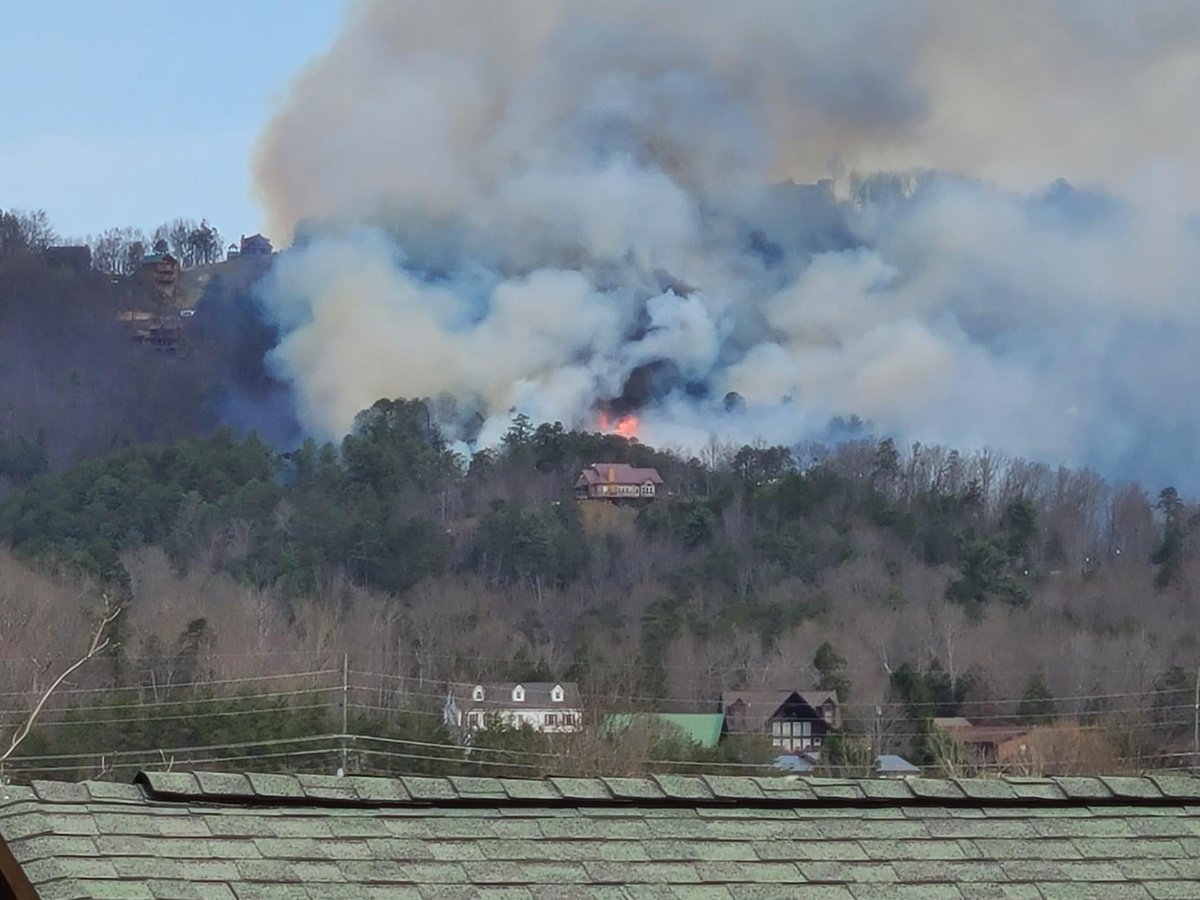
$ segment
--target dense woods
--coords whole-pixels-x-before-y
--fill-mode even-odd
[[[125,280],[49,266],[24,239],[0,248],[0,686],[18,711],[53,667],[84,644],[101,592],[127,605],[113,651],[81,676],[84,694],[58,699],[27,752],[177,745],[207,736],[227,741],[326,731],[332,707],[247,695],[242,718],[207,720],[202,710],[248,679],[273,678],[353,667],[360,728],[445,745],[438,714],[447,689],[473,680],[554,678],[578,681],[592,710],[710,711],[722,689],[820,686],[840,693],[848,736],[827,757],[853,759],[856,735],[927,762],[940,758],[932,717],[961,715],[991,721],[1108,723],[1123,759],[1188,737],[1196,666],[1197,507],[1169,486],[1109,485],[1094,472],[938,446],[900,446],[857,423],[835,423],[836,442],[788,447],[726,445],[716,438],[695,454],[515,416],[501,444],[469,453],[445,440],[435,424],[450,400],[383,399],[362,414],[340,444],[300,443],[280,386],[261,363],[275,336],[257,315],[249,286],[262,270],[229,269],[212,277],[200,298],[186,353],[168,357],[134,345],[116,313],[130,303]],[[669,493],[663,499],[619,505],[575,501],[572,484],[581,466],[602,460],[657,467]],[[641,757],[678,760],[696,751],[658,737],[640,747]],[[721,749],[728,760],[759,760],[762,748]],[[578,759],[615,759],[612,750],[577,747]]]
[[[447,686],[485,678],[577,679],[595,709],[709,710],[723,688],[823,685],[841,691],[850,727],[887,728],[894,748],[929,755],[931,717],[961,715],[1033,722],[1105,714],[1186,734],[1183,720],[1152,708],[1162,691],[1178,699],[1191,690],[1193,661],[1197,512],[1168,487],[1153,499],[1135,485],[1113,490],[1092,472],[1059,470],[990,453],[963,455],[941,447],[898,448],[888,438],[800,448],[710,446],[703,461],[616,437],[515,419],[501,446],[466,458],[447,447],[422,400],[382,400],[363,413],[341,446],[306,443],[288,454],[225,431],[164,446],[132,448],[34,479],[0,503],[0,534],[13,549],[3,566],[29,577],[117,592],[130,603],[121,648],[99,678],[117,693],[215,679],[335,667],[346,653],[358,670],[391,680],[376,687],[382,708],[436,713]],[[599,459],[658,467],[672,493],[667,499],[623,505],[575,501],[571,485],[580,466]],[[38,652],[65,652],[68,631],[31,638],[59,645]],[[870,714],[880,703],[890,711],[887,724]],[[1116,697],[1142,692],[1136,707]]]
[[[156,303],[140,280],[55,264],[39,250],[48,237],[34,225],[42,219],[0,212],[0,495],[48,468],[57,470],[98,455],[141,444],[169,442],[212,431],[223,422],[235,422],[275,387],[262,371],[261,358],[271,339],[268,329],[255,318],[247,287],[264,269],[249,259],[211,275],[197,299],[202,311],[187,323],[188,354],[168,358],[133,342],[134,326],[120,318],[124,313],[154,309]]]

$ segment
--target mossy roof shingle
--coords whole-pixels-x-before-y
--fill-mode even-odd
[[[587,896],[840,897],[1200,897],[1200,778],[863,781],[810,778],[660,777],[643,779],[347,778],[144,772],[133,785],[36,783],[29,787],[0,787],[0,837],[41,898],[160,897],[556,897]]]

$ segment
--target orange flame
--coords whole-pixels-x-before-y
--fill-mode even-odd
[[[618,420],[615,425],[614,429],[617,434],[624,438],[629,439],[636,437],[639,421],[637,417],[632,415],[628,415]]]
[[[612,432],[626,439],[636,438],[639,425],[639,418],[635,415],[627,415],[614,419],[604,412],[599,412],[598,417],[599,429],[603,432]]]

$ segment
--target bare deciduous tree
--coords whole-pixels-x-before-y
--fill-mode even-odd
[[[111,639],[105,634],[122,612],[122,606],[113,606],[106,593],[103,597],[103,613],[94,631],[91,642],[86,652],[63,670],[42,692],[26,718],[13,734],[7,748],[0,752],[0,763],[9,759],[19,746],[28,736],[49,699],[71,675],[89,661],[101,653],[111,644]]]

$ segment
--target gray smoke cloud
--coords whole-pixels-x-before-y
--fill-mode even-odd
[[[1187,390],[1200,342],[1196,319],[1200,120],[1186,114],[1200,78],[1200,7],[1182,2],[855,3],[788,0],[719,4],[514,0],[419,3],[356,3],[336,44],[302,74],[260,143],[256,175],[276,231],[297,236],[263,292],[283,335],[269,364],[294,385],[301,420],[313,433],[332,438],[347,431],[356,412],[382,396],[453,397],[456,414],[483,417],[482,442],[496,439],[515,411],[576,426],[595,424],[597,409],[638,410],[643,440],[696,448],[710,438],[795,442],[819,432],[833,415],[858,414],[884,433],[967,448],[990,446],[1054,463],[1093,464],[1108,474],[1200,484],[1200,415]]]

